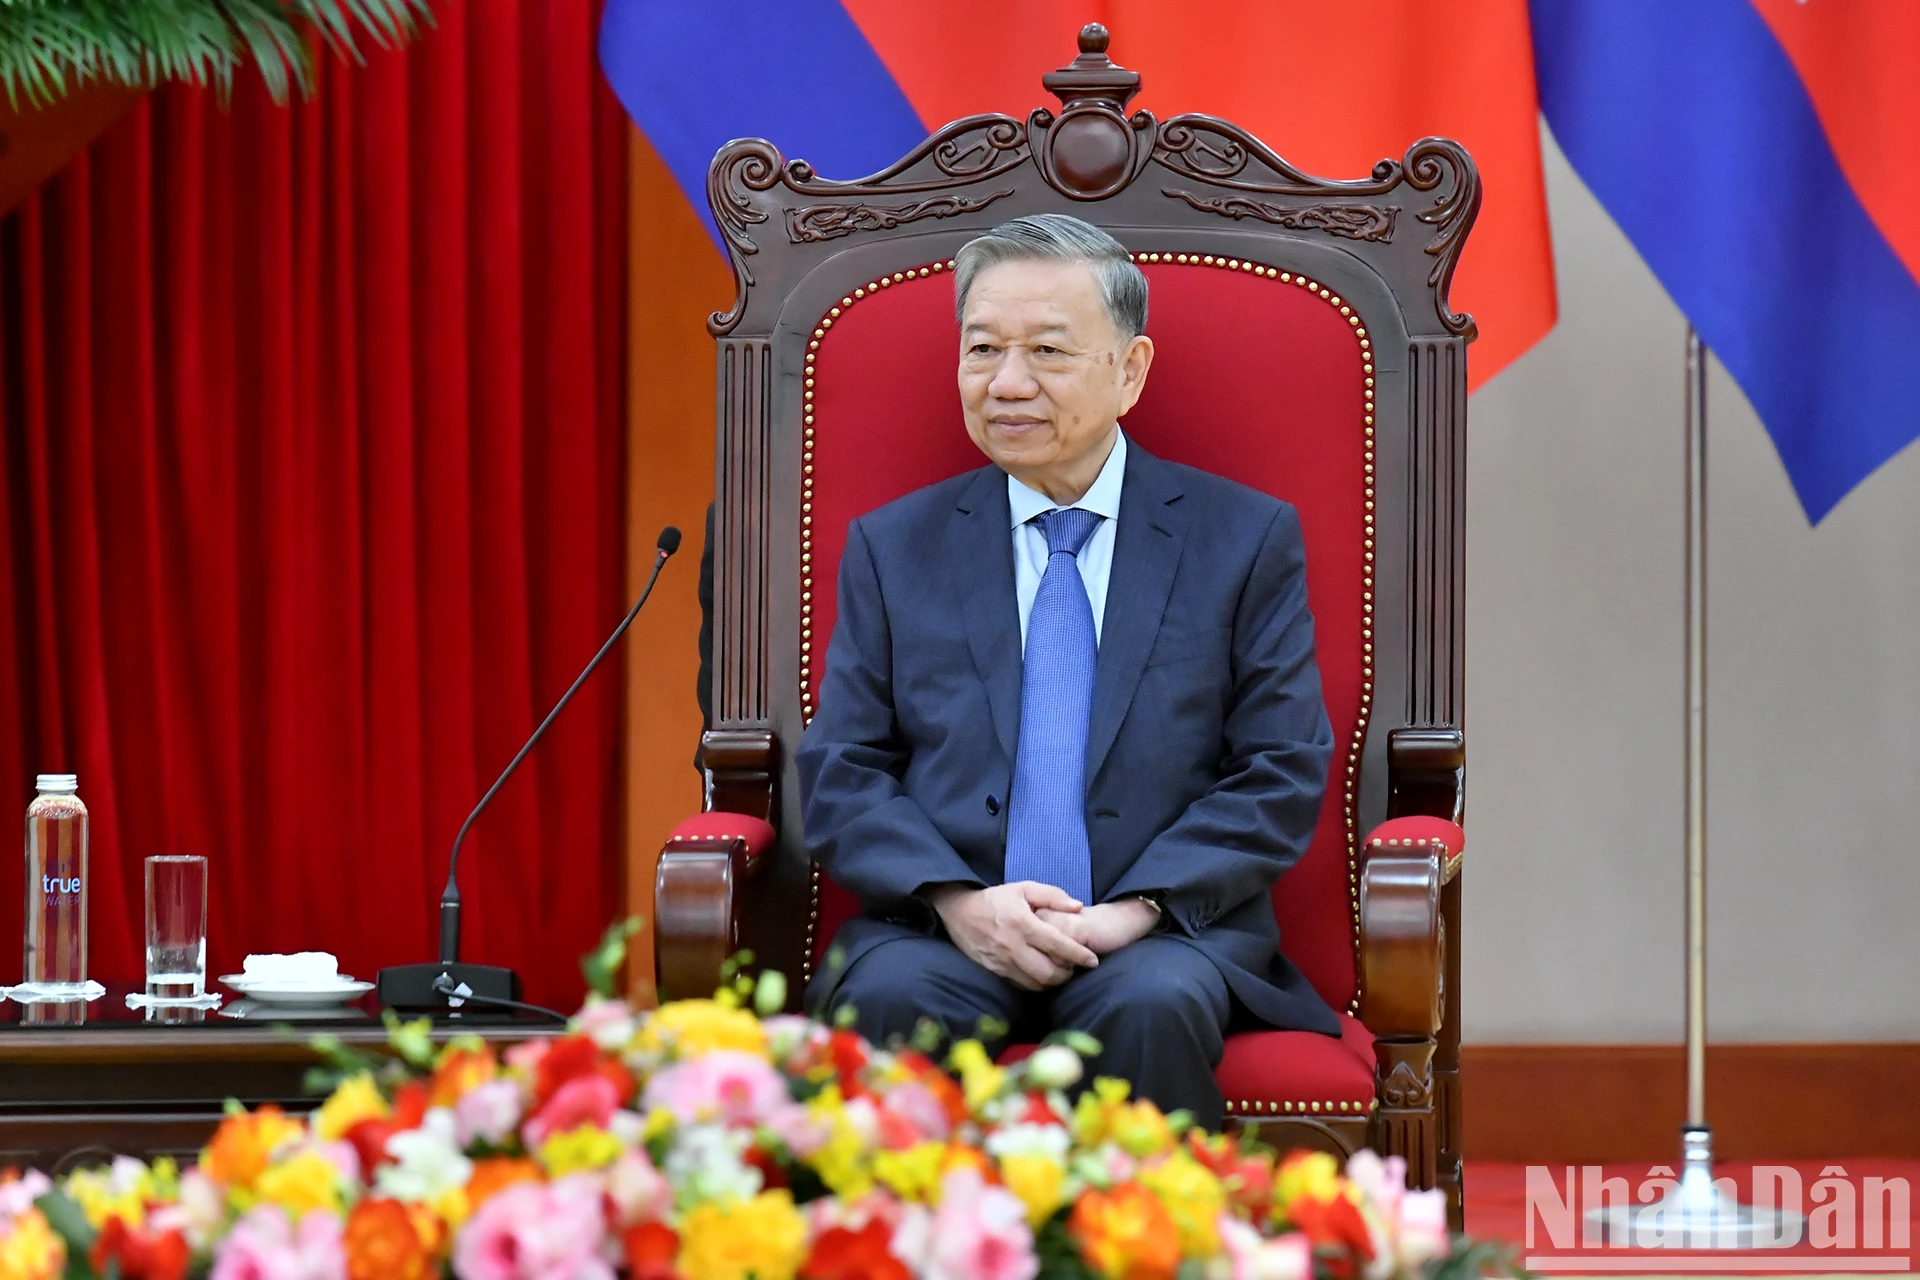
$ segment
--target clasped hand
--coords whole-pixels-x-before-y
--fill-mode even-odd
[[[1062,984],[1079,969],[1097,967],[1100,958],[1136,940],[1154,928],[1158,915],[1149,904],[1136,900],[1085,906],[1054,885],[1024,881],[983,888],[952,884],[935,891],[931,900],[956,946],[975,963],[1026,990],[1035,991]]]

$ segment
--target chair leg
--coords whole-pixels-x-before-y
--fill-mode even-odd
[[[1409,1186],[1424,1189],[1435,1187],[1439,1172],[1440,1125],[1436,1108],[1432,1063],[1435,1047],[1431,1038],[1414,1041],[1375,1040],[1378,1069],[1379,1106],[1373,1116],[1370,1146],[1383,1155],[1399,1155],[1406,1161]]]
[[[1447,1193],[1449,1227],[1456,1232],[1464,1232],[1464,1183],[1461,1132],[1462,1121],[1459,1070],[1455,1067],[1436,1067],[1434,1073],[1438,1136],[1437,1185]]]

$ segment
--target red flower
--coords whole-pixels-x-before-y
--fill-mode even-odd
[[[104,1274],[109,1262],[116,1262],[121,1280],[184,1280],[190,1258],[190,1249],[182,1233],[175,1229],[155,1235],[145,1230],[129,1228],[118,1215],[108,1217],[90,1252],[89,1259],[95,1274]]]
[[[402,1085],[396,1092],[391,1113],[386,1117],[373,1117],[357,1122],[341,1136],[355,1148],[364,1177],[370,1182],[376,1167],[391,1160],[386,1150],[386,1141],[395,1134],[417,1128],[423,1120],[429,1104],[429,1092],[424,1084],[414,1081]]]
[[[1360,1266],[1373,1258],[1371,1234],[1357,1205],[1343,1194],[1324,1201],[1298,1197],[1288,1206],[1288,1214],[1292,1225],[1306,1235],[1316,1254],[1324,1260],[1329,1274],[1341,1278],[1354,1276]]]
[[[564,1085],[579,1077],[597,1075],[605,1078],[615,1086],[618,1103],[624,1103],[633,1097],[635,1086],[631,1075],[619,1062],[608,1056],[590,1039],[583,1035],[570,1035],[551,1042],[551,1048],[539,1060],[535,1068],[534,1091],[534,1109],[539,1110]]]
[[[1220,1179],[1232,1203],[1245,1210],[1256,1224],[1265,1220],[1272,1205],[1274,1165],[1271,1153],[1244,1153],[1232,1138],[1221,1136],[1210,1138],[1196,1129],[1188,1135],[1189,1150],[1196,1160]]]
[[[627,1266],[631,1280],[679,1280],[675,1265],[680,1245],[678,1234],[662,1223],[651,1221],[632,1226],[624,1235],[623,1243]]]
[[[868,1064],[868,1051],[859,1034],[846,1030],[836,1030],[830,1034],[829,1056],[839,1082],[843,1098],[851,1099],[869,1093],[859,1079],[859,1074]]]
[[[1027,1094],[1027,1103],[1017,1122],[1026,1124],[1064,1126],[1064,1121],[1050,1106],[1044,1093],[1039,1091],[1032,1091]]]
[[[833,1227],[822,1233],[798,1273],[806,1280],[912,1280],[910,1270],[890,1250],[891,1230],[885,1222],[875,1216],[856,1232],[843,1227]]]

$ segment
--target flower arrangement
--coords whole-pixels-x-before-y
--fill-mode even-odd
[[[52,1182],[36,1172],[0,1174],[0,1280],[117,1275],[123,1280],[425,1280],[450,1274],[464,1280],[969,1280],[1379,1280],[1483,1274],[1499,1255],[1449,1238],[1441,1192],[1405,1190],[1403,1163],[1361,1151],[1341,1170],[1327,1154],[1276,1155],[1254,1144],[1202,1133],[1111,1080],[1096,1080],[1069,1102],[1091,1044],[1069,1033],[1011,1067],[994,1063],[976,1040],[957,1043],[938,1062],[926,1046],[879,1049],[853,1033],[790,1016],[756,1016],[744,981],[713,999],[675,1002],[647,1014],[610,999],[591,999],[562,1036],[495,1051],[473,1037],[434,1045],[426,1024],[392,1025],[393,1057],[365,1058],[325,1040],[327,1097],[308,1117],[234,1107],[190,1169],[126,1158]],[[755,1003],[770,1011],[784,1001],[778,979],[764,978]]]

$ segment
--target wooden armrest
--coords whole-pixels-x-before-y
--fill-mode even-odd
[[[755,876],[769,859],[774,840],[774,829],[761,818],[709,811],[684,821],[666,841],[656,871],[654,924],[656,979],[662,1001],[710,995],[719,984],[721,965],[740,948],[740,886]]]
[[[1446,726],[1408,727],[1392,730],[1388,742],[1389,817],[1425,815],[1457,823],[1463,819],[1465,747],[1462,730]]]
[[[1450,855],[1439,842],[1378,843],[1370,839],[1359,877],[1361,1020],[1378,1038],[1431,1040],[1439,1034],[1444,1011],[1445,929],[1441,911],[1441,889],[1447,878]]]

